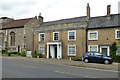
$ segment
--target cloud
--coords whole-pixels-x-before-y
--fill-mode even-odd
[[[91,16],[101,16],[106,15],[107,5],[110,4],[111,6],[111,13],[113,14],[118,12],[118,1],[120,0],[98,0],[100,1],[96,0],[0,0],[0,17],[6,16],[9,17],[14,17],[16,19],[20,18],[33,17],[36,15],[39,15],[37,14],[42,13],[43,18],[44,16],[44,21],[48,21],[61,19],[75,17],[82,16],[86,16],[86,7],[87,3],[90,3],[91,11]]]

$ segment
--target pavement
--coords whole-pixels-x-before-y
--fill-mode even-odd
[[[10,58],[14,58],[27,60],[37,62],[41,62],[49,64],[60,65],[70,66],[81,67],[95,69],[99,69],[97,70],[101,69],[106,70],[119,71],[120,65],[120,63],[107,64],[93,63],[85,63],[81,61],[74,61],[67,59],[61,59],[57,60],[59,59],[54,59],[40,58],[33,58],[23,57],[17,56],[19,57],[7,57]]]

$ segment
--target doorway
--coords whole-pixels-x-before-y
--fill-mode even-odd
[[[20,53],[20,46],[18,46],[18,53]]]
[[[109,56],[109,46],[101,46],[100,48],[100,52],[104,54],[103,55]]]
[[[55,58],[57,58],[57,46],[54,46],[55,54]]]

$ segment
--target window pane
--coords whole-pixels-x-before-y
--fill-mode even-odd
[[[96,39],[97,37],[97,33],[96,32],[94,33],[90,33],[90,39]]]
[[[120,38],[120,31],[117,31],[117,38]]]
[[[97,52],[97,46],[90,46],[90,49],[89,50],[93,52]]]
[[[10,38],[11,42],[10,40],[11,46],[15,46],[15,34],[16,33],[12,32],[11,31],[10,36],[11,40]]]
[[[41,54],[45,54],[45,47],[43,46],[39,46],[39,53]]]
[[[69,54],[73,54],[73,56],[76,52],[75,51],[75,46],[69,46]]]
[[[117,55],[120,55],[120,45],[118,45]]]
[[[54,33],[54,40],[58,40],[58,33]]]
[[[44,41],[44,36],[45,38],[44,34],[40,34],[40,41]]]
[[[69,40],[74,40],[75,38],[75,32],[69,32]]]

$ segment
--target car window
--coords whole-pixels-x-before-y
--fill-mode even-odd
[[[89,53],[87,54],[92,56],[93,54],[94,53]]]
[[[97,56],[101,56],[103,54],[95,52],[94,55]]]

